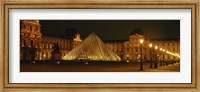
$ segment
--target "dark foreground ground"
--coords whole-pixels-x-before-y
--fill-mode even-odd
[[[40,63],[34,62],[36,63],[21,63],[20,66],[20,72],[178,72],[180,71],[180,67],[179,63],[174,63],[173,65],[171,64],[162,66],[161,67],[159,63],[157,69],[151,68],[150,67],[150,63],[143,63],[143,71],[139,70],[140,68],[140,63],[138,62],[103,62],[102,63],[98,62],[88,62],[88,64],[85,63],[87,62],[74,62],[76,63],[71,62],[59,64],[51,63]]]

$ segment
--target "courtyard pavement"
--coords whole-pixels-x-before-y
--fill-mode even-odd
[[[59,64],[35,63],[21,63],[20,66],[20,72],[179,72],[180,70],[180,64],[178,63],[170,64],[166,66],[160,66],[160,64],[158,64],[158,68],[157,69],[153,68],[150,68],[150,63],[143,63],[143,70],[139,70],[140,68],[140,63],[138,62],[130,63],[93,63],[87,62],[89,63],[71,63]]]

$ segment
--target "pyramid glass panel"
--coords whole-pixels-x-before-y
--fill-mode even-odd
[[[86,37],[82,44],[81,44],[75,48],[62,58],[64,59],[62,60],[90,60],[94,61],[92,60],[103,61],[121,61],[121,58],[106,46],[102,40],[94,33],[92,33],[87,37]]]

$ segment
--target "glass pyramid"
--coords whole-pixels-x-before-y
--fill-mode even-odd
[[[87,37],[86,37],[84,41],[80,45],[75,48],[62,58],[64,60],[90,60],[94,61],[92,60],[103,61],[121,61],[121,58],[106,46],[102,40],[94,33],[92,33]]]

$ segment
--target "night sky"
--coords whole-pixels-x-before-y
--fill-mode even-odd
[[[146,38],[154,39],[165,38],[179,38],[180,36],[180,21],[178,20],[40,20],[41,28],[42,33],[47,33],[53,35],[57,35],[62,34],[64,33],[66,29],[71,28],[75,29],[81,34],[81,38],[83,39],[91,33],[93,32],[97,34],[102,40],[126,40],[130,34],[132,30],[136,29],[134,28],[139,28],[143,31]]]

